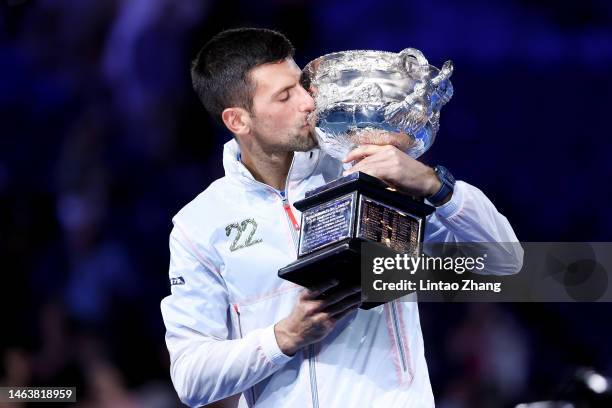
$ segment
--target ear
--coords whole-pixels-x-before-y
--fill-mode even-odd
[[[251,124],[250,115],[245,109],[237,107],[231,107],[223,110],[221,117],[226,127],[233,133],[237,135],[243,135],[249,133]]]

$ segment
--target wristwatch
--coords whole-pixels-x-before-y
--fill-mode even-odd
[[[437,176],[441,183],[440,189],[434,194],[426,198],[428,201],[435,206],[440,206],[446,197],[453,192],[454,187],[455,183],[455,179],[451,173],[444,167],[439,165],[434,167],[434,170]]]

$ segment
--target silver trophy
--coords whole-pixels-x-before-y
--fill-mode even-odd
[[[362,144],[393,144],[414,158],[420,157],[433,143],[439,127],[440,108],[452,98],[453,88],[449,79],[453,70],[452,61],[446,61],[441,70],[429,64],[421,52],[410,47],[398,53],[375,51],[347,51],[328,54],[309,62],[303,70],[303,84],[315,97],[316,109],[313,115],[318,130],[317,135],[320,147],[333,157],[342,160],[352,148]]]
[[[362,144],[393,145],[415,158],[423,154],[433,143],[439,127],[440,108],[452,98],[453,89],[449,79],[453,70],[452,61],[446,61],[441,70],[429,64],[421,52],[411,47],[397,53],[374,51],[346,51],[327,54],[308,63],[303,70],[302,85],[314,96],[316,108],[311,117],[316,126],[316,133],[320,148],[338,160],[344,159],[350,150]],[[278,271],[280,277],[307,287],[315,286],[335,278],[344,286],[358,285],[360,281],[361,244],[365,242],[379,243],[395,253],[414,253],[423,238],[425,217],[435,209],[424,203],[422,198],[409,197],[394,190],[381,181],[364,173],[358,172],[336,180],[306,193],[306,197],[293,205],[302,212],[302,219],[297,260]],[[362,308],[370,308],[376,304],[364,304]]]

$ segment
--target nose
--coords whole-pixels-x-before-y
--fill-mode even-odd
[[[298,87],[300,91],[302,99],[300,106],[300,110],[302,111],[309,112],[314,111],[315,107],[315,103],[314,100],[310,94],[300,85]]]

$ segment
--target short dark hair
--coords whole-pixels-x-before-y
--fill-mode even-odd
[[[294,48],[290,41],[282,34],[274,30],[257,28],[238,28],[220,32],[204,45],[192,62],[191,75],[193,87],[209,114],[218,122],[222,123],[221,114],[227,107],[237,106],[251,111],[253,94],[255,87],[249,77],[250,70],[262,64],[280,61],[294,55]]]

